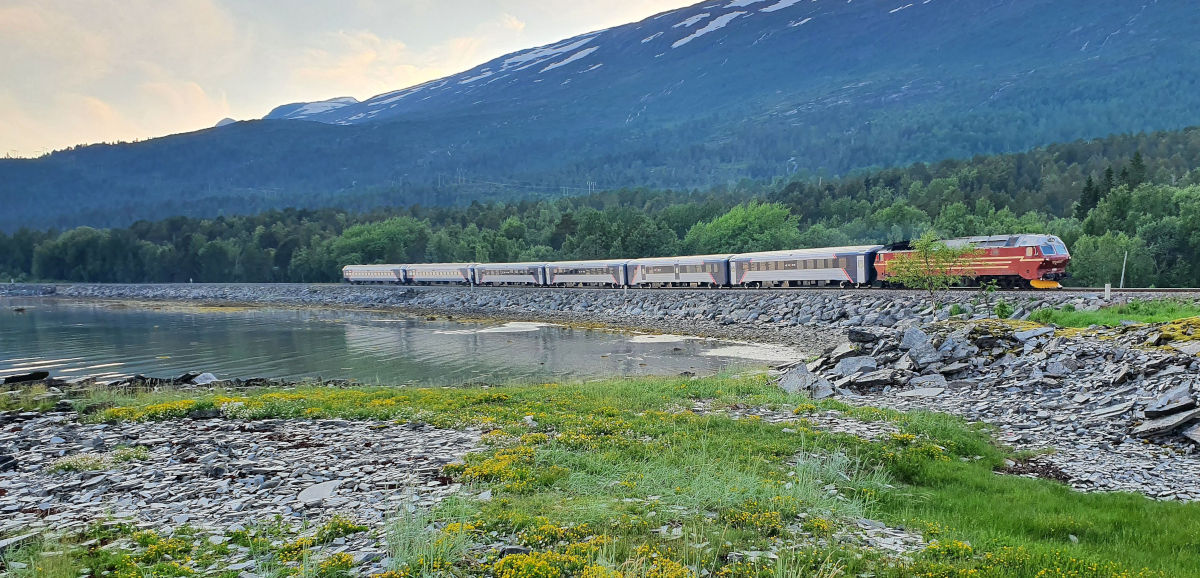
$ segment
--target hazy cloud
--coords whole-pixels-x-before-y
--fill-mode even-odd
[[[505,53],[553,42],[566,37],[635,20],[692,3],[687,0],[371,0],[295,2],[291,0],[170,0],[4,0],[0,8],[0,105],[0,153],[31,155],[76,144],[141,139],[213,126],[221,117],[258,118],[279,104],[343,96],[368,97],[462,71]]]

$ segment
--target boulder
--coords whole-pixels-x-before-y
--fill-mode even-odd
[[[900,344],[900,349],[907,351],[925,346],[933,346],[929,336],[919,328],[915,327],[911,327],[904,332]]]
[[[36,371],[31,373],[8,376],[3,379],[3,384],[11,384],[33,382],[44,380],[48,378],[50,374],[46,371]]]
[[[1147,421],[1135,428],[1132,433],[1139,436],[1148,437],[1169,433],[1183,426],[1200,417],[1200,409],[1192,410],[1174,414],[1164,417]]]
[[[882,369],[884,370],[873,371],[853,378],[852,381],[855,385],[864,386],[883,386],[895,384],[898,380],[898,371],[890,369]]]
[[[205,372],[207,373],[202,373],[190,379],[190,383],[194,385],[207,385],[220,380],[213,374]]]
[[[1147,418],[1158,418],[1194,408],[1197,404],[1191,393],[1191,388],[1189,384],[1184,384],[1169,391],[1147,405],[1144,411]]]
[[[841,376],[849,376],[862,371],[873,371],[877,369],[878,365],[876,359],[870,356],[847,357],[838,362],[832,371],[833,374]]]
[[[880,336],[873,332],[857,328],[850,328],[847,333],[847,336],[850,342],[855,343],[873,343],[879,340]]]
[[[831,361],[837,361],[852,356],[858,352],[858,347],[850,343],[843,343],[838,346],[825,357]]]
[[[783,374],[777,383],[780,388],[791,394],[801,394],[806,395],[815,400],[823,399],[832,396],[834,392],[833,385],[827,380],[810,372],[803,366],[798,366]]]
[[[945,377],[939,373],[926,375],[915,377],[909,380],[908,385],[917,388],[944,388],[948,383]]]

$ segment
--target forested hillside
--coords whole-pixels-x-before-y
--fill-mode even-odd
[[[336,281],[343,264],[436,261],[508,261],[648,256],[745,251],[899,241],[932,229],[945,236],[1046,231],[1063,237],[1073,252],[1073,284],[1094,285],[1117,281],[1124,252],[1128,251],[1130,285],[1200,287],[1200,128],[1178,131],[1063,144],[1014,155],[991,156],[867,172],[845,178],[755,182],[697,192],[628,189],[560,199],[470,204],[464,207],[413,206],[355,214],[333,209],[271,211],[254,216],[205,219],[178,217],[108,230],[83,227],[60,233],[26,229],[0,237],[0,278],[101,282],[197,282]]]
[[[570,196],[593,190],[643,186],[658,189],[704,189],[751,180],[850,174],[854,170],[1026,150],[1039,145],[1118,133],[1180,128],[1200,122],[1198,10],[1188,2],[1129,2],[1122,0],[962,0],[915,3],[904,0],[870,1],[725,0],[702,3],[634,23],[511,54],[447,78],[357,102],[287,105],[266,119],[135,143],[84,146],[34,159],[0,159],[0,230],[12,232],[20,227],[126,226],[139,219],[248,215],[271,209],[335,207],[353,212],[415,204],[449,206],[481,201]],[[1045,208],[1031,198],[1018,200],[1022,207],[1061,213],[1072,198],[1062,188]]]

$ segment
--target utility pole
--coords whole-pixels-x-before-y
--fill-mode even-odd
[[[1124,284],[1128,254],[1127,250],[1124,255],[1124,259],[1123,262],[1121,275],[1119,288],[1122,289],[1124,288]]]

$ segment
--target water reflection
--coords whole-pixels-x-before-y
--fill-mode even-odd
[[[711,373],[732,365],[763,365],[766,359],[796,359],[796,352],[754,348],[748,350],[720,341],[658,336],[632,336],[609,332],[535,323],[481,324],[422,320],[381,313],[279,309],[200,308],[165,306],[145,308],[41,299],[0,299],[0,376],[43,369],[58,377],[94,376],[113,378],[137,374],[167,376],[193,371],[210,371],[222,377],[344,378],[379,384],[453,384],[478,381],[537,380],[646,374]]]

